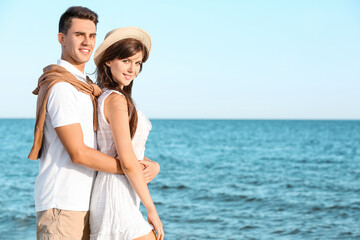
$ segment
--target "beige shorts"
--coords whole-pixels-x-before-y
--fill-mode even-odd
[[[89,215],[89,211],[70,211],[53,208],[47,210],[38,212],[36,213],[37,227],[37,240],[65,240],[69,239],[74,240],[86,240],[90,239]]]

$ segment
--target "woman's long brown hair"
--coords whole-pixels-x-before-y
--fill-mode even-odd
[[[106,49],[99,62],[97,68],[97,84],[102,88],[106,88],[119,91],[126,97],[127,103],[129,120],[130,134],[132,139],[136,131],[138,119],[136,108],[133,100],[131,96],[134,79],[128,86],[124,86],[122,90],[118,83],[114,81],[109,67],[106,64],[106,62],[116,59],[124,59],[132,56],[141,51],[143,54],[142,63],[146,62],[149,54],[147,48],[139,41],[135,39],[131,38],[126,38],[115,43]],[[142,69],[142,64],[141,63],[139,74]]]

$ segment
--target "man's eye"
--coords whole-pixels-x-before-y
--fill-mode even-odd
[[[141,66],[142,62],[137,62],[136,64],[140,66]]]
[[[124,63],[129,63],[129,60],[123,60]]]

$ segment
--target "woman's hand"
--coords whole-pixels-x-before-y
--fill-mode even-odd
[[[163,240],[164,238],[164,232],[162,223],[156,211],[152,212],[148,212],[148,222],[154,226],[156,233],[156,239],[159,240]]]

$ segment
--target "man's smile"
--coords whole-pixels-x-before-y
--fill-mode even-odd
[[[79,49],[82,53],[87,54],[91,53],[90,52],[90,49],[85,48],[81,48]]]

